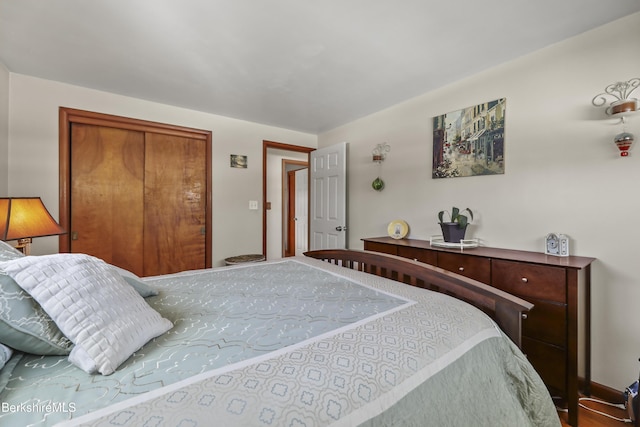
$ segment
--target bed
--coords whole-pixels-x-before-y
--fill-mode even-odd
[[[185,426],[385,426],[474,425],[501,426],[560,426],[559,418],[545,386],[518,347],[521,320],[532,305],[487,286],[437,268],[387,255],[360,251],[313,251],[302,257],[180,273],[142,279],[81,253],[4,259],[0,250],[0,280],[5,280],[0,300],[6,331],[7,313],[17,294],[8,295],[6,282],[13,281],[33,299],[29,302],[64,333],[54,336],[60,354],[37,355],[5,344],[4,366],[0,372],[0,425]],[[116,320],[142,335],[129,344],[125,338],[95,338],[114,328],[108,325],[88,334],[84,331],[103,320],[91,320],[97,311],[113,308]],[[103,290],[112,286],[124,293],[126,301],[108,304],[114,297]],[[64,282],[59,291],[66,294],[51,303],[51,280]],[[87,310],[76,300],[85,298],[101,302]],[[143,321],[127,322],[128,313],[143,312]],[[101,358],[113,348],[128,347],[106,361]],[[88,326],[77,319],[86,311],[92,325]],[[479,309],[461,300],[472,301]]]

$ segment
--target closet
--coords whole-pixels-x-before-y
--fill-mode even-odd
[[[60,237],[60,252],[87,253],[142,276],[165,274],[192,269],[211,267],[211,131],[206,131],[60,107],[60,223],[70,233]]]

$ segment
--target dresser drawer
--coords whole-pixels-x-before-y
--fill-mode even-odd
[[[419,248],[398,246],[398,255],[402,257],[433,265],[437,265],[437,253],[434,251]]]
[[[533,309],[527,314],[527,319],[523,321],[523,335],[567,349],[567,305],[554,302],[544,301],[533,298],[528,298],[528,301],[534,304]]]
[[[492,262],[492,277],[491,284],[496,287],[510,293],[518,295],[522,297],[531,297],[551,301],[566,303],[567,298],[566,283],[566,272],[564,268],[551,266],[544,266],[540,265],[494,259]]]
[[[566,350],[525,337],[523,339],[523,351],[544,382],[550,390],[552,395],[558,394],[562,397],[566,397],[567,393],[567,387]]]
[[[444,252],[439,252],[437,256],[437,266],[449,271],[477,280],[484,283],[489,284],[491,277],[491,260],[487,258],[460,254],[456,254]]]
[[[397,255],[397,246],[389,244],[374,242],[367,242],[365,241],[364,245],[364,249],[366,250],[378,252],[385,253],[393,255]]]

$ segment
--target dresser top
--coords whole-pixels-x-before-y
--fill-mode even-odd
[[[596,259],[591,257],[573,256],[563,257],[548,255],[541,252],[524,251],[481,246],[474,248],[466,248],[462,249],[454,248],[447,248],[432,246],[429,241],[416,239],[394,239],[385,235],[384,237],[362,238],[363,241],[368,242],[394,245],[400,247],[406,247],[426,249],[442,252],[448,252],[490,258],[533,263],[556,266],[580,269],[588,266]]]

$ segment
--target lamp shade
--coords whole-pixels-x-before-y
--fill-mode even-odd
[[[48,211],[39,197],[17,197],[15,198],[0,198],[0,240],[6,241],[34,237],[57,235],[65,233],[65,231],[53,218]]]

